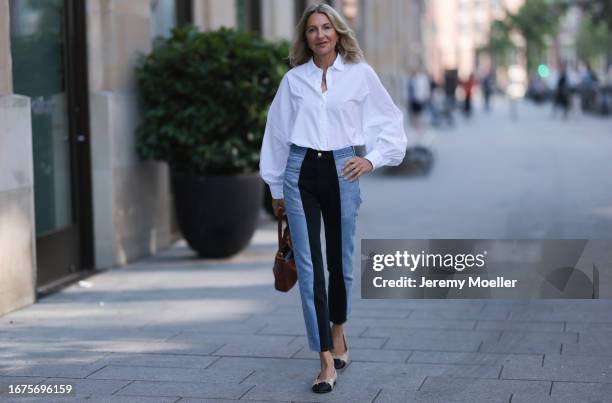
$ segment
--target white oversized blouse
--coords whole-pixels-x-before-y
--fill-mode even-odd
[[[291,144],[325,151],[360,145],[366,145],[366,157],[375,169],[384,165],[398,165],[404,158],[407,142],[404,130],[402,113],[393,102],[372,67],[365,63],[345,63],[339,53],[333,65],[328,68],[326,77],[327,91],[322,93],[321,84],[323,71],[312,60],[288,71],[282,80],[268,112],[260,159],[260,175],[270,187],[273,199],[283,199],[283,184],[286,165]]]

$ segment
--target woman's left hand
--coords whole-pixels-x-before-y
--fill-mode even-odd
[[[371,162],[365,158],[359,157],[354,157],[345,163],[343,170],[343,175],[345,179],[349,181],[353,181],[357,179],[361,176],[373,170],[373,166]]]

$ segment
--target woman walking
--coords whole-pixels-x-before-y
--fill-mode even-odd
[[[310,350],[319,352],[321,370],[311,388],[316,393],[330,392],[336,384],[336,369],[343,369],[348,363],[348,346],[343,329],[351,310],[352,264],[356,218],[361,201],[358,178],[382,165],[398,165],[404,157],[407,142],[400,110],[396,107],[372,68],[363,61],[363,54],[352,31],[340,15],[329,5],[321,4],[307,7],[296,29],[296,37],[291,49],[290,60],[293,67],[283,78],[269,110],[261,153],[260,171],[263,179],[270,186],[276,215],[287,214],[293,242],[303,312]],[[326,292],[323,260],[320,242],[321,216],[324,222],[327,267],[330,283]],[[353,146],[365,145],[368,152],[365,158],[356,157]]]

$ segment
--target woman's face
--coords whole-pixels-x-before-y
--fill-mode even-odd
[[[325,14],[318,13],[314,12],[307,20],[305,33],[308,46],[316,56],[325,56],[335,51],[335,49],[338,37],[333,25]]]

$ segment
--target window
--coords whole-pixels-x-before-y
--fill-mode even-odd
[[[237,0],[236,4],[237,20],[238,29],[240,30],[249,31],[257,33],[261,33],[262,29],[261,18],[261,0]]]
[[[150,4],[151,18],[151,27],[150,31],[152,41],[158,37],[169,37],[171,33],[172,29],[176,27],[176,7],[175,0],[152,0]]]

